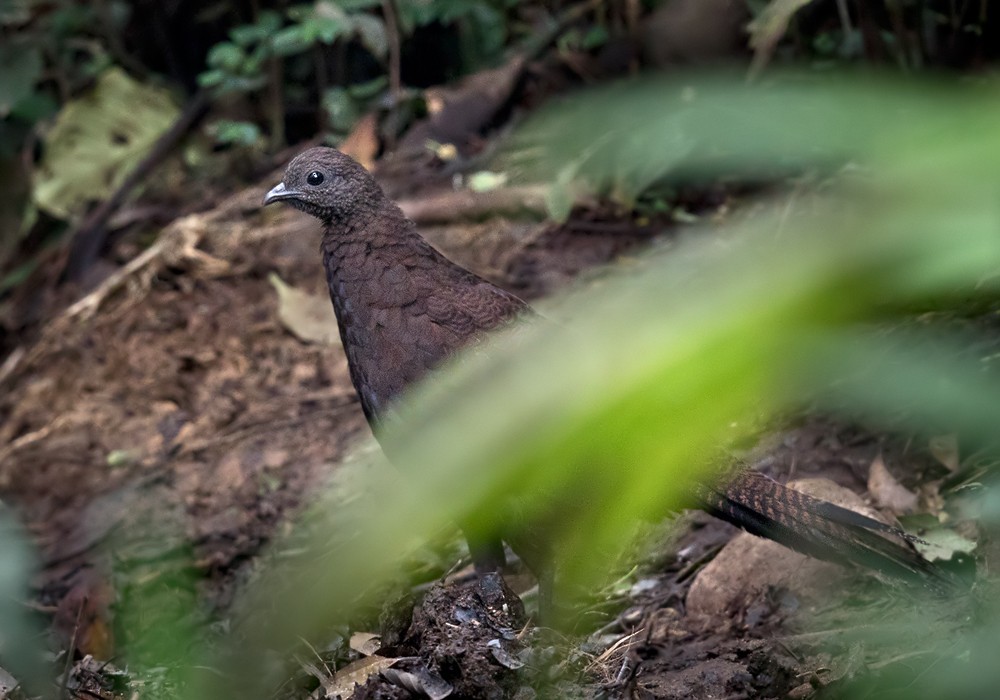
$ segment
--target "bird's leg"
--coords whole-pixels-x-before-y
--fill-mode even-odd
[[[506,558],[503,545],[500,539],[472,533],[469,529],[464,529],[470,554],[476,571],[480,575],[493,572],[501,572],[506,563]]]
[[[554,588],[555,584],[554,569],[550,566],[546,566],[536,574],[538,583],[537,614],[537,626],[553,626],[557,623],[554,605]]]

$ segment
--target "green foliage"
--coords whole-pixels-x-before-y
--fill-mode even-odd
[[[577,28],[572,28],[559,38],[558,45],[561,50],[576,50],[589,51],[605,45],[610,38],[608,31],[605,27],[599,25],[588,28],[585,31]]]
[[[0,666],[14,673],[24,688],[32,693],[43,695],[46,689],[43,661],[43,650],[38,642],[42,637],[41,631],[24,603],[28,595],[30,577],[36,565],[34,553],[29,546],[26,534],[16,523],[11,513],[4,504],[0,502]]]
[[[999,416],[1000,377],[983,373],[979,359],[949,349],[964,342],[939,330],[900,341],[872,328],[885,328],[932,304],[976,297],[995,305],[1000,297],[1000,217],[993,184],[1000,178],[999,102],[991,94],[877,82],[806,86],[790,78],[762,88],[722,80],[633,84],[615,88],[613,103],[626,126],[650,122],[642,151],[633,150],[634,134],[590,111],[608,92],[563,102],[549,118],[575,125],[551,145],[556,154],[598,143],[643,159],[641,173],[660,161],[702,172],[752,171],[767,163],[828,166],[834,157],[863,163],[814,196],[782,199],[721,235],[694,237],[550,308],[546,315],[570,322],[525,324],[472,351],[407,397],[381,434],[402,475],[395,483],[379,480],[367,492],[378,495],[351,508],[325,507],[332,523],[301,548],[322,553],[300,568],[277,567],[265,573],[244,602],[243,638],[226,683],[257,668],[270,650],[284,653],[345,618],[419,543],[455,520],[471,520],[484,530],[548,541],[565,578],[593,591],[608,575],[608,554],[621,551],[639,517],[656,517],[685,502],[690,482],[719,462],[727,446],[753,435],[763,421],[807,402],[927,429],[992,439]],[[670,113],[654,95],[689,95],[685,117],[667,130],[654,127]],[[621,171],[621,159],[603,158],[588,162],[588,177],[604,182]],[[966,636],[945,658],[966,654],[976,639]],[[256,672],[244,692],[267,695]],[[216,687],[200,697],[219,697]]]
[[[19,164],[26,158],[25,147],[35,141],[40,126],[55,115],[62,103],[113,63],[109,49],[111,38],[125,26],[131,11],[131,4],[122,0],[112,0],[100,4],[72,2],[46,3],[39,0],[17,0],[0,3],[0,123],[0,179],[7,197],[0,207],[0,271],[4,268],[37,217],[30,190],[24,186],[11,186],[11,178],[29,180]],[[34,266],[34,261],[26,261],[15,270],[0,276],[0,293],[21,281]],[[65,210],[76,205],[68,202],[56,207]]]
[[[23,106],[34,93],[35,86],[40,77],[42,69],[42,59],[40,49],[23,40],[13,40],[0,46],[0,118],[4,119]]]
[[[374,80],[345,87],[333,87],[326,90],[323,96],[323,107],[326,112],[331,130],[336,133],[343,134],[348,133],[358,119],[362,116],[367,106],[379,95],[384,91],[388,84],[388,80],[384,75]]]
[[[230,92],[249,92],[260,89],[266,84],[265,63],[273,54],[272,39],[281,25],[281,16],[272,11],[261,12],[256,24],[237,27],[230,31],[231,41],[218,44],[211,49],[207,57],[208,70],[199,75],[199,85],[215,89],[220,95]]]
[[[425,26],[435,22],[447,25],[457,25],[460,29],[462,54],[468,70],[497,60],[509,37],[508,23],[506,16],[507,10],[517,5],[519,0],[419,0],[412,2],[399,2],[398,6],[403,33],[411,33],[416,27]]]
[[[259,91],[275,78],[268,68],[272,61],[299,56],[320,45],[331,45],[339,41],[355,39],[380,61],[384,61],[388,52],[389,39],[383,18],[365,11],[382,5],[378,1],[362,0],[346,3],[320,0],[310,5],[293,5],[282,14],[272,10],[262,11],[254,24],[238,26],[229,31],[230,40],[213,46],[207,57],[207,69],[198,76],[199,85],[212,89],[219,95],[230,93],[251,93]],[[331,113],[333,130],[347,132],[359,115],[356,97],[346,95],[346,88],[338,88],[343,94],[326,94],[323,100],[324,106],[335,111]],[[228,126],[215,126],[219,144],[246,144],[251,135],[245,128],[239,134]]]
[[[246,147],[257,147],[264,143],[260,128],[255,123],[244,121],[218,120],[212,126],[216,142],[225,145],[234,145]]]
[[[272,10],[261,11],[255,23],[232,28],[228,40],[213,47],[207,56],[207,69],[199,75],[199,83],[222,94],[231,93],[253,93],[265,88],[274,77],[268,73],[268,62],[280,58],[295,58],[320,46],[328,46],[345,41],[355,41],[385,66],[388,59],[390,41],[381,0],[351,0],[347,2],[319,0],[310,4],[291,5],[282,14]],[[471,69],[498,58],[508,38],[506,10],[516,4],[516,0],[460,2],[453,0],[427,0],[420,2],[396,3],[401,38],[408,36],[418,28],[435,22],[459,26],[465,67]],[[359,85],[329,87],[321,99],[333,131],[342,134],[348,132],[355,122],[384,91],[388,83],[385,75]]]
[[[265,64],[270,58],[294,56],[305,52],[320,44],[329,45],[339,40],[356,38],[377,58],[384,59],[388,49],[388,41],[384,23],[380,18],[362,11],[373,3],[356,3],[349,12],[342,6],[330,1],[321,1],[311,5],[298,5],[288,8],[284,17],[275,11],[262,11],[255,24],[238,26],[230,31],[230,41],[218,44],[212,48],[207,57],[208,70],[199,75],[199,84],[213,88],[221,94],[228,92],[250,92],[260,89],[266,82]]]
[[[871,6],[867,12],[860,12],[860,4],[843,1],[826,3],[824,9],[812,0],[745,0],[754,18],[748,28],[751,46],[755,48],[757,61],[766,63],[779,41],[798,59],[818,59],[814,67],[821,68],[865,60],[881,62],[887,59],[901,68],[912,70],[939,63],[959,47],[973,49],[979,44],[993,18],[985,3],[902,2],[894,0],[866,4]],[[814,15],[826,12],[822,20],[807,28],[798,27],[795,14],[806,5],[813,5]]]
[[[97,75],[112,63],[106,45],[98,41],[78,41],[81,36],[108,36],[124,27],[132,10],[130,4],[121,0],[113,0],[98,7],[91,3],[58,3],[51,5],[34,0],[6,3],[0,14],[0,30],[4,30],[5,39],[0,46],[0,158],[17,150],[28,129],[55,112],[58,104],[53,90],[52,75],[62,86],[71,87]]]

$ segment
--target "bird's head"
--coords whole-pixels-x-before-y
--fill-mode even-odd
[[[264,196],[263,205],[279,202],[285,202],[328,223],[335,221],[345,221],[364,213],[376,209],[383,198],[382,192],[375,180],[362,166],[348,156],[335,149],[326,147],[314,147],[300,154],[289,163],[282,180]]]

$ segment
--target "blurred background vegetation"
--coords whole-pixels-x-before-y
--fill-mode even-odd
[[[534,58],[551,41],[562,61],[561,74],[524,86],[515,103],[528,107],[545,93],[641,69],[744,62],[743,53],[752,52],[752,73],[774,60],[796,60],[819,72],[846,66],[880,66],[908,73],[949,69],[972,75],[988,66],[997,53],[998,22],[988,2],[933,0],[866,2],[837,1],[733,2],[714,0],[702,19],[691,3],[626,0],[587,3],[502,0],[350,0],[322,2],[93,2],[5,0],[0,9],[0,178],[5,194],[0,215],[0,294],[16,285],[36,267],[41,251],[67,237],[78,239],[68,271],[78,280],[106,240],[87,240],[94,203],[111,197],[159,138],[178,122],[185,144],[172,166],[142,181],[143,188],[178,207],[177,185],[222,174],[258,175],[265,155],[318,136],[336,145],[366,113],[379,114],[380,145],[392,145],[414,120],[434,109],[435,94],[425,89],[500,63],[514,51]],[[189,127],[207,108],[208,116],[196,130]],[[581,56],[596,59],[583,66]]]
[[[941,491],[956,503],[992,479],[998,412],[996,325],[1000,276],[1000,134],[995,72],[1000,50],[1000,17],[989,0],[574,0],[350,0],[214,2],[0,0],[0,373],[58,312],[107,276],[101,261],[125,265],[114,246],[128,237],[137,256],[168,222],[261,181],[307,143],[340,144],[361,160],[444,181],[477,171],[500,182],[543,184],[547,216],[560,222],[586,206],[633,226],[700,222],[680,201],[686,188],[723,186],[760,195],[757,208],[730,221],[717,239],[681,241],[550,307],[566,329],[532,329],[516,343],[460,365],[437,386],[423,387],[404,407],[410,418],[389,436],[408,457],[401,470],[422,475],[402,490],[381,483],[377,519],[360,507],[335,508],[337,523],[310,524],[308,544],[289,543],[241,598],[239,633],[222,644],[197,605],[190,571],[161,590],[142,586],[120,606],[119,624],[134,625],[132,658],[142,658],[149,687],[195,690],[195,667],[222,669],[225,692],[202,677],[206,699],[234,689],[266,695],[291,647],[349,623],[357,605],[427,538],[474,512],[486,523],[515,517],[529,529],[542,521],[572,579],[590,590],[608,585],[607,553],[631,540],[635,517],[656,518],[685,502],[687,480],[717,465],[721,454],[804,410],[822,411],[890,431],[958,436],[964,457]],[[905,675],[889,691],[908,697],[981,696],[999,680],[988,653],[1000,647],[1000,617],[984,580],[974,621],[958,635],[908,619],[892,630],[942,671],[916,689]],[[44,676],[35,659],[8,652],[13,640],[42,637],[18,605],[33,566],[22,536],[10,535],[0,549],[0,659],[27,682]],[[971,510],[986,531],[1000,519],[995,497],[985,495]],[[320,550],[324,557],[288,568],[289,552]],[[850,678],[838,687],[845,697],[875,691]],[[183,671],[157,686],[157,665]]]

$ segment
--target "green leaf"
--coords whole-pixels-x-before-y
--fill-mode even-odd
[[[345,12],[353,14],[363,10],[382,7],[382,0],[338,0],[336,4]],[[331,0],[321,0],[328,3]]]
[[[213,124],[213,131],[217,142],[221,144],[230,144],[244,146],[254,146],[262,142],[262,137],[260,129],[257,125],[251,122],[242,121],[220,120]]]
[[[317,39],[325,44],[330,44],[342,36],[348,33],[350,26],[347,20],[339,17],[313,17],[307,21],[304,26],[307,30],[310,37]]]
[[[231,39],[237,44],[244,47],[248,47],[256,43],[265,41],[281,28],[282,20],[280,13],[270,10],[264,10],[254,24],[243,25],[233,28],[230,32]]]
[[[416,545],[456,520],[491,531],[501,524],[522,541],[549,540],[563,579],[591,589],[609,572],[607,552],[621,552],[634,520],[683,503],[689,485],[737,440],[753,435],[759,425],[804,404],[846,407],[863,415],[906,415],[906,426],[941,429],[962,426],[983,444],[995,444],[1000,383],[960,337],[947,352],[935,353],[940,338],[885,343],[885,327],[936,299],[1000,299],[1000,209],[996,202],[1000,173],[1000,102],[992,89],[943,91],[935,84],[860,83],[856,74],[843,83],[746,85],[742,80],[633,82],[552,106],[539,148],[548,148],[547,169],[571,185],[585,174],[598,183],[623,174],[621,152],[644,160],[634,166],[641,176],[667,157],[666,170],[717,176],[797,165],[828,170],[831,163],[859,163],[814,194],[776,195],[772,206],[751,210],[726,231],[682,237],[545,309],[557,323],[526,323],[467,352],[402,398],[378,434],[400,472],[368,486],[372,497],[350,517],[333,508],[321,508],[335,520],[309,544],[330,557],[308,557],[312,566],[268,570],[251,585],[238,651],[247,653],[205,698],[239,695],[232,686],[242,677],[259,698],[273,694],[260,672],[270,651],[329,630],[334,620],[345,620]],[[989,692],[954,694],[955,678],[934,679],[936,697],[990,697]],[[981,319],[993,336],[995,318]]]
[[[53,216],[64,219],[76,219],[84,213],[90,202],[108,197],[148,151],[162,133],[172,125],[180,112],[168,91],[138,83],[116,67],[105,72],[91,91],[68,103],[63,107],[45,141],[43,159],[35,173],[33,197],[39,207]]]
[[[288,56],[301,53],[310,48],[315,42],[315,38],[305,24],[293,24],[278,31],[272,39],[271,48],[274,54],[281,56]]]
[[[388,52],[389,42],[386,27],[381,19],[372,15],[361,14],[353,16],[353,24],[362,44],[377,58],[384,59]]]
[[[32,617],[28,608],[22,601],[29,600],[29,579],[35,568],[36,563],[25,533],[15,521],[10,510],[0,501],[0,646],[3,650],[3,665],[12,672],[19,681],[30,690],[29,696],[42,695],[47,684],[41,644],[44,634]]]
[[[272,53],[270,45],[266,43],[259,43],[248,55],[241,66],[238,74],[245,77],[254,77],[260,75],[266,61],[271,57]]]
[[[610,36],[607,29],[602,25],[597,25],[589,28],[582,38],[581,44],[584,49],[589,50],[595,49],[604,46],[609,40]]]
[[[248,47],[257,42],[267,38],[267,33],[263,28],[255,24],[237,26],[230,30],[229,34],[233,43],[243,47]]]
[[[18,119],[29,124],[34,124],[55,114],[59,107],[58,102],[48,90],[41,92],[33,92],[16,104],[10,114],[11,118]]]
[[[43,64],[40,50],[37,45],[32,45],[27,42],[9,39],[0,44],[0,119],[6,118],[23,101],[30,97],[34,92],[35,86],[41,75]]]
[[[360,115],[357,105],[344,87],[334,87],[325,91],[323,98],[323,106],[328,116],[331,128],[335,131],[343,133],[349,131]]]
[[[341,36],[351,31],[351,17],[336,3],[322,0],[317,2],[309,16],[305,18],[304,22],[312,36],[327,44],[331,43]]]
[[[222,84],[217,88],[220,94],[241,93],[251,93],[260,89],[266,85],[267,80],[266,76],[258,74],[258,75],[246,77],[240,76],[226,76]]]
[[[498,10],[484,3],[474,3],[468,12],[467,24],[462,25],[464,41],[469,51],[469,55],[476,57],[479,63],[490,62],[499,58],[507,38],[507,27],[504,17]]]
[[[283,22],[281,14],[273,10],[265,10],[260,13],[257,23],[267,35],[271,35],[282,27]]]
[[[227,73],[218,69],[214,69],[212,70],[204,71],[197,76],[197,82],[202,87],[214,87],[221,84],[227,78]]]
[[[227,42],[222,42],[212,47],[207,56],[207,63],[210,67],[226,71],[232,73],[238,72],[246,59],[246,55],[243,49],[239,46],[233,43]]]
[[[361,101],[369,100],[375,97],[385,90],[388,84],[388,79],[386,75],[382,75],[366,82],[359,83],[355,83],[347,87],[347,91],[351,98]]]

